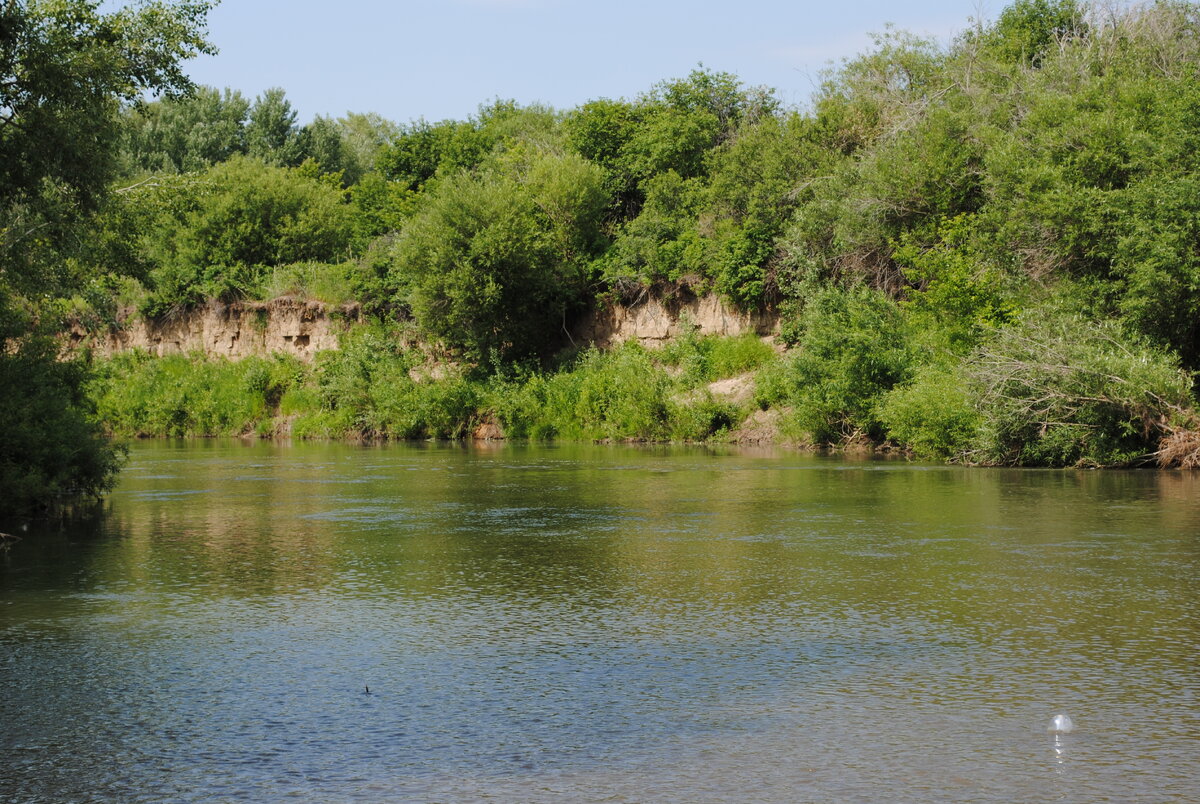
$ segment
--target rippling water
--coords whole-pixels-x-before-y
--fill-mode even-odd
[[[993,471],[796,455],[669,448],[160,443],[139,446],[103,513],[59,529],[34,525],[0,561],[0,801],[1068,801],[1200,801],[1200,477],[1178,473]],[[1056,713],[1070,713],[1077,731],[1055,739],[1045,726]]]

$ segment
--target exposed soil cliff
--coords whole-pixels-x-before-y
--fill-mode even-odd
[[[88,346],[101,355],[107,356],[137,347],[158,356],[196,352],[233,359],[277,353],[291,354],[309,362],[317,351],[338,348],[340,335],[363,320],[358,304],[338,306],[284,297],[267,302],[214,303],[155,320],[129,316],[120,328],[104,334],[90,333],[78,328],[68,333],[72,347]],[[608,305],[588,313],[574,326],[571,336],[575,343],[593,343],[603,348],[635,339],[648,346],[658,346],[692,328],[704,335],[774,334],[778,319],[769,313],[742,313],[716,295],[696,296],[684,290],[649,292],[635,303]]]
[[[361,322],[361,310],[357,304],[334,307],[320,302],[298,300],[284,297],[267,302],[214,303],[160,319],[129,318],[120,329],[101,335],[79,331],[70,332],[72,346],[89,346],[103,356],[138,347],[158,356],[195,352],[234,359],[277,353],[291,354],[305,361],[310,361],[317,351],[338,348],[340,335],[352,326]]]
[[[693,328],[701,335],[737,335],[752,333],[762,336],[774,334],[778,327],[778,317],[764,311],[742,312],[717,295],[696,296],[685,288],[647,292],[642,298],[627,304],[613,304],[596,309],[582,319],[576,327],[572,336],[576,342],[593,343],[603,348],[622,342],[635,339],[648,346],[660,345]]]

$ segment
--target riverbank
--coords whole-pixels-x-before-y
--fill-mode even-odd
[[[568,350],[546,363],[510,365],[485,371],[470,365],[436,360],[383,324],[362,325],[343,333],[340,349],[317,352],[308,362],[288,353],[231,360],[198,354],[157,357],[138,349],[99,360],[87,391],[101,421],[117,437],[239,437],[370,440],[448,439],[771,444],[903,452],[922,458],[983,465],[1099,466],[1197,466],[1200,454],[1188,376],[1151,351],[1131,352],[1099,330],[1087,339],[1067,338],[1046,315],[1032,319],[1007,338],[997,334],[985,349],[954,360],[931,361],[882,296],[843,296],[836,311],[829,299],[814,299],[801,339],[789,350],[756,335],[704,336],[692,328],[652,349],[633,339],[605,351],[593,346]]]
[[[117,436],[243,436],[354,439],[535,439],[678,441],[722,440],[773,443],[789,438],[777,423],[778,411],[764,417],[772,402],[764,396],[766,373],[782,359],[770,344],[757,336],[711,337],[688,334],[652,351],[634,340],[605,351],[592,347],[562,355],[550,369],[523,367],[484,377],[459,364],[429,362],[427,356],[381,327],[365,327],[344,336],[342,349],[319,352],[309,364],[285,353],[234,361],[194,354],[155,357],[141,350],[123,353],[101,361],[90,391],[102,419]]]
[[[319,352],[338,349],[344,334],[371,323],[359,301],[332,303],[301,296],[284,296],[264,301],[244,300],[226,303],[217,299],[157,316],[143,315],[134,306],[120,310],[111,323],[75,321],[63,335],[64,346],[75,352],[85,348],[104,359],[137,349],[154,356],[190,355],[237,360],[253,357],[291,356],[309,364]],[[629,341],[656,348],[685,335],[714,336],[779,335],[778,312],[768,309],[742,310],[717,294],[697,292],[685,283],[661,283],[646,289],[627,303],[615,300],[593,305],[574,317],[558,335],[564,343],[610,348]],[[391,331],[408,349],[419,345],[421,339],[412,327],[393,326]]]

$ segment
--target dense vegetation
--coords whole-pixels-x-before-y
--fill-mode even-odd
[[[750,409],[706,396],[699,374],[682,373],[671,357],[629,348],[609,354],[565,352],[569,322],[588,307],[636,299],[652,288],[718,293],[738,306],[777,311],[788,353],[757,358],[753,406],[775,410],[785,434],[817,444],[888,443],[930,457],[991,464],[1124,466],[1163,457],[1194,463],[1194,372],[1200,359],[1200,7],[1183,1],[1094,10],[1072,0],[1018,0],[992,22],[977,22],[947,45],[889,29],[868,52],[830,71],[807,109],[784,109],[770,91],[703,68],[630,99],[599,99],[565,112],[495,100],[469,120],[394,124],[370,114],[301,124],[281,89],[249,101],[236,91],[208,89],[106,109],[116,183],[90,178],[86,247],[45,257],[74,282],[74,314],[94,326],[111,326],[120,307],[159,317],[204,301],[296,295],[331,301],[358,300],[380,327],[310,367],[270,360],[229,366],[197,360],[122,357],[103,367],[92,392],[111,428],[129,434],[271,432],[287,416],[296,435],[455,436],[493,420],[510,436],[704,438],[728,432]],[[382,334],[391,326],[417,333],[422,353]],[[452,368],[424,377],[433,357]]]
[[[707,387],[712,381],[744,374],[776,360],[775,352],[754,335],[724,339],[682,338],[656,353],[632,343],[604,353],[591,348],[565,357],[552,370],[514,369],[490,375],[438,366],[436,381],[419,350],[402,347],[394,334],[379,326],[359,329],[347,336],[341,349],[321,353],[313,366],[283,355],[237,361],[205,360],[179,355],[157,359],[138,352],[123,353],[102,366],[91,389],[104,419],[121,435],[244,435],[349,438],[460,438],[477,432],[486,437],[498,428],[509,438],[701,440],[731,431],[755,405],[752,382],[733,399],[714,395]]]
[[[61,492],[98,492],[110,485],[120,456],[108,441],[83,390],[89,371],[84,358],[60,360],[56,339],[72,296],[85,291],[98,276],[107,244],[94,242],[95,232],[106,232],[113,217],[111,183],[117,175],[118,142],[125,128],[120,116],[120,103],[132,103],[147,91],[179,95],[191,88],[179,65],[182,60],[210,49],[201,34],[209,4],[201,2],[147,2],[135,8],[101,14],[98,3],[63,0],[5,0],[0,3],[0,412],[0,512],[43,505]]]

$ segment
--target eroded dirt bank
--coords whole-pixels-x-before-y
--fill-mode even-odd
[[[341,334],[365,321],[358,304],[335,306],[313,301],[282,298],[266,302],[213,303],[157,319],[129,316],[120,328],[103,334],[74,330],[69,335],[72,347],[89,346],[102,357],[137,348],[158,356],[195,352],[232,359],[285,353],[309,362],[318,351],[338,348]],[[668,294],[653,291],[631,304],[611,304],[588,312],[570,329],[571,340],[578,344],[595,344],[603,349],[633,339],[654,348],[692,329],[702,335],[772,335],[777,329],[777,318],[768,312],[743,313],[715,295],[697,296],[678,291]]]
[[[635,302],[624,304],[613,304],[595,309],[585,316],[575,327],[573,338],[578,342],[592,343],[605,348],[634,338],[648,346],[660,345],[694,328],[698,334],[732,336],[752,333],[762,336],[772,335],[778,330],[778,317],[770,311],[745,312],[738,309],[717,295],[695,295],[683,290],[649,292]]]
[[[281,298],[266,302],[213,303],[177,314],[155,319],[132,317],[126,319],[121,328],[102,334],[72,331],[70,335],[73,346],[89,346],[100,355],[109,356],[117,352],[138,348],[158,356],[196,352],[233,359],[284,353],[309,362],[318,351],[338,348],[340,335],[363,321],[360,307],[356,304],[334,306],[315,301]]]

